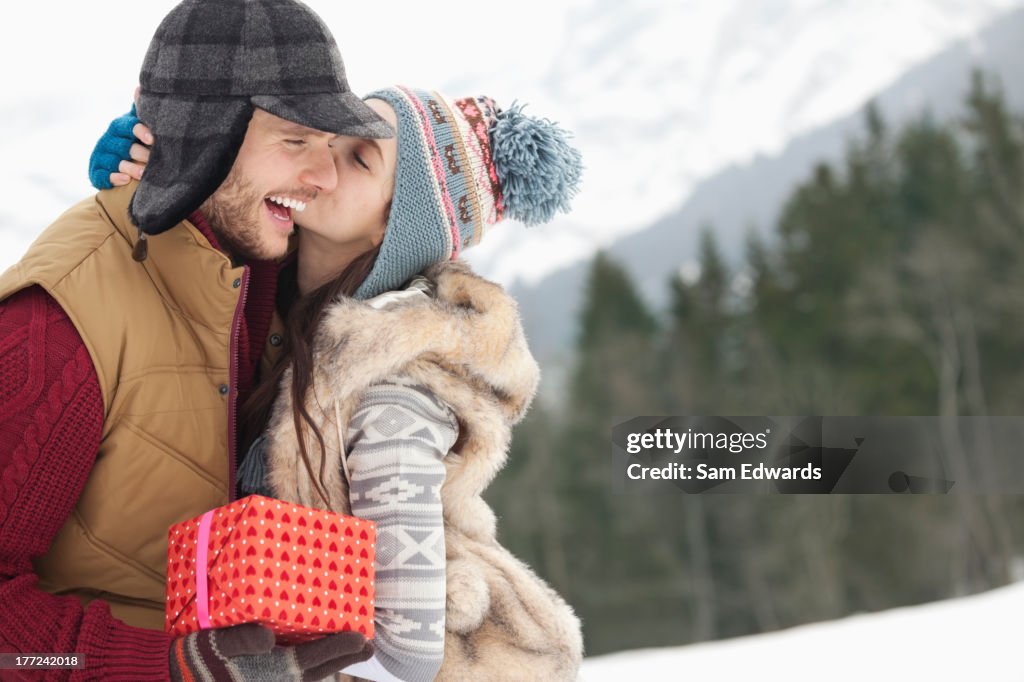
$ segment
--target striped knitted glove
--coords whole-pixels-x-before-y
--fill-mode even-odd
[[[316,640],[292,646],[274,646],[275,636],[267,627],[254,623],[247,623],[220,629],[202,630],[173,640],[170,651],[170,674],[172,682],[195,682],[212,680],[216,682],[309,682],[322,679],[350,665],[371,658],[374,646],[361,633],[345,632],[328,635]]]

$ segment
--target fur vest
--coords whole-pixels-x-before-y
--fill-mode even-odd
[[[575,680],[583,651],[580,623],[564,600],[531,570],[497,542],[495,515],[480,495],[505,463],[512,426],[522,419],[533,398],[539,378],[538,367],[527,347],[515,303],[499,286],[475,275],[465,264],[455,260],[431,267],[424,274],[437,287],[434,297],[409,298],[380,309],[350,298],[332,306],[314,340],[314,381],[305,406],[321,430],[327,450],[324,479],[333,512],[350,514],[343,464],[347,424],[367,387],[396,376],[406,376],[433,391],[458,417],[461,435],[446,460],[446,480],[441,493],[445,526],[447,591],[445,657],[437,680],[502,682]],[[283,389],[275,406],[268,437],[268,480],[277,497],[308,506],[324,508],[297,450],[290,391]],[[319,446],[309,429],[305,435],[314,471],[320,470]],[[291,386],[290,370],[283,379],[283,387]]]

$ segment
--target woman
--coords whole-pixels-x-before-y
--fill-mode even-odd
[[[398,129],[395,140],[339,138],[334,142],[338,189],[311,202],[302,214],[298,254],[289,267],[300,296],[285,316],[283,354],[246,408],[251,424],[270,424],[244,461],[239,478],[249,491],[374,520],[378,525],[375,657],[344,672],[378,680],[575,680],[582,649],[579,623],[562,599],[495,541],[495,517],[479,495],[505,461],[512,426],[521,419],[533,398],[539,371],[526,346],[514,302],[497,286],[476,276],[456,258],[506,215],[528,223],[544,222],[568,206],[580,173],[579,156],[554,124],[525,116],[516,106],[501,113],[488,98],[448,99],[436,93],[397,87],[371,93],[366,102]],[[134,156],[144,162],[145,149],[136,145]],[[135,175],[138,168],[123,164],[121,169]]]

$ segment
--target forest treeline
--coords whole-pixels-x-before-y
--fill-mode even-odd
[[[589,655],[636,647],[674,645],[779,629],[793,625],[974,593],[1024,577],[1024,499],[1008,495],[690,495],[641,497],[612,495],[609,435],[615,415],[1024,415],[1024,118],[1008,109],[997,85],[976,73],[959,120],[938,122],[926,116],[895,130],[869,105],[862,133],[838,164],[823,163],[791,194],[767,239],[750,230],[742,264],[724,260],[712,226],[679,225],[679,230],[700,230],[699,276],[671,278],[669,310],[651,311],[612,252],[598,254],[590,266],[567,389],[562,399],[539,401],[514,434],[510,462],[487,494],[499,516],[500,538],[568,599],[582,619]],[[966,467],[984,466],[975,452],[964,452]]]

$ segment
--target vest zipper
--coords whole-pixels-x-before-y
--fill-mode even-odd
[[[229,501],[234,501],[236,497],[237,441],[237,411],[239,350],[238,349],[238,339],[241,321],[243,317],[246,303],[250,268],[246,265],[243,270],[239,300],[234,313],[230,341],[229,394],[229,410],[228,414],[229,424]]]

